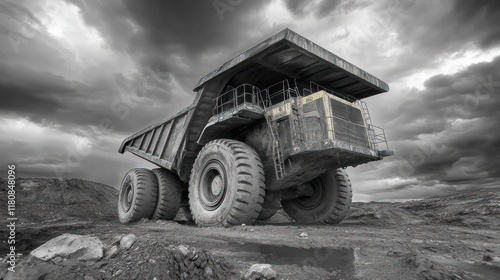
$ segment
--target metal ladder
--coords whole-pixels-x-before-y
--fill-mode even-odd
[[[291,120],[291,124],[290,126],[292,134],[292,146],[297,147],[301,147],[302,149],[305,143],[305,137],[303,129],[303,120],[302,115],[300,111],[301,109],[301,105],[295,97],[293,101],[291,104],[291,114],[290,116]]]
[[[375,140],[375,133],[369,112],[368,108],[365,102],[358,100],[361,105],[363,117],[366,125],[367,125],[367,130],[370,144],[371,144],[373,150],[378,150],[378,146]]]
[[[274,119],[272,115],[269,113],[270,114],[266,114],[266,119],[268,124],[272,139],[272,153],[275,170],[277,179],[279,180],[283,178],[284,176],[285,170],[283,156],[281,149],[279,140],[277,123]]]

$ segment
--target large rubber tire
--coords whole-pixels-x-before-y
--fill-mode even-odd
[[[262,209],[258,216],[257,220],[266,220],[270,218],[276,214],[279,209]]]
[[[155,175],[151,170],[140,168],[130,169],[123,179],[120,189],[118,201],[118,212],[119,220],[123,223],[129,223],[138,221],[143,218],[149,219],[153,213],[156,205],[158,193],[158,182]]]
[[[297,222],[302,223],[318,223],[337,224],[341,222],[348,214],[352,198],[352,190],[351,183],[346,172],[342,169],[338,169],[332,172],[326,173],[314,179],[309,182],[313,188],[314,192],[311,197],[300,197],[288,200],[283,200],[282,203],[283,208],[288,215]]]
[[[182,191],[181,189],[182,183],[177,175],[165,169],[160,168],[154,169],[151,171],[155,174],[158,181],[158,197],[155,209],[152,214],[151,219],[158,220],[158,219],[165,220],[173,220],[178,212],[180,206]]]
[[[265,192],[265,180],[263,166],[259,156],[253,148],[241,142],[234,140],[221,139],[208,142],[199,153],[191,173],[189,191],[189,200],[192,217],[196,224],[200,226],[230,226],[254,223],[261,210]]]

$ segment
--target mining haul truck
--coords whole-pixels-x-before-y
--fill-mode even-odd
[[[348,213],[352,196],[351,183],[344,168],[378,160],[393,154],[388,148],[384,130],[373,125],[366,105],[361,99],[389,91],[386,83],[290,30],[285,29],[227,62],[202,78],[195,87],[196,97],[191,105],[165,120],[152,125],[125,139],[119,149],[120,154],[127,151],[158,166],[153,170],[138,168],[130,170],[125,176],[120,187],[118,207],[119,219],[123,224],[143,219],[174,219],[180,208],[199,226],[230,226],[248,224],[271,217],[281,208],[298,223],[340,223]]]

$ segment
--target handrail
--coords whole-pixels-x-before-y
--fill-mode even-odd
[[[256,106],[261,106],[260,89],[252,85],[248,84],[243,84],[228,91],[227,91],[214,99],[215,104],[213,110],[213,116],[227,111],[232,109],[237,108],[246,103],[249,103]]]
[[[272,85],[268,87],[263,91],[265,93],[266,99],[265,97],[266,102],[265,103],[268,107],[289,99],[292,97],[296,97],[301,96],[299,91],[297,87],[292,88],[288,79],[286,79]]]
[[[300,92],[297,87],[291,88],[289,80],[285,79],[270,86],[263,90],[260,90],[259,88],[249,84],[243,84],[237,87],[227,91],[214,99],[215,105],[214,104],[213,114],[216,115],[231,109],[238,107],[244,103],[248,103],[263,108],[267,108],[290,98],[301,96]]]

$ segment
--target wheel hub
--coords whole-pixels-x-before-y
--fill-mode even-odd
[[[200,196],[201,205],[207,210],[212,211],[218,208],[222,203],[224,199],[226,192],[227,187],[226,176],[226,172],[222,164],[218,160],[213,160],[208,163],[203,170],[198,187],[199,192]]]
[[[223,184],[222,178],[218,173],[213,179],[211,185],[211,191],[214,196],[218,196],[222,192]]]
[[[309,191],[307,195],[294,199],[295,204],[300,208],[304,210],[310,210],[314,209],[320,205],[323,200],[325,196],[323,183],[319,179],[315,179],[307,184],[309,184],[308,189],[310,190]]]
[[[125,188],[123,192],[122,201],[121,199],[122,206],[126,213],[130,208],[131,206],[133,201],[134,195],[133,189],[131,184],[128,184]]]

